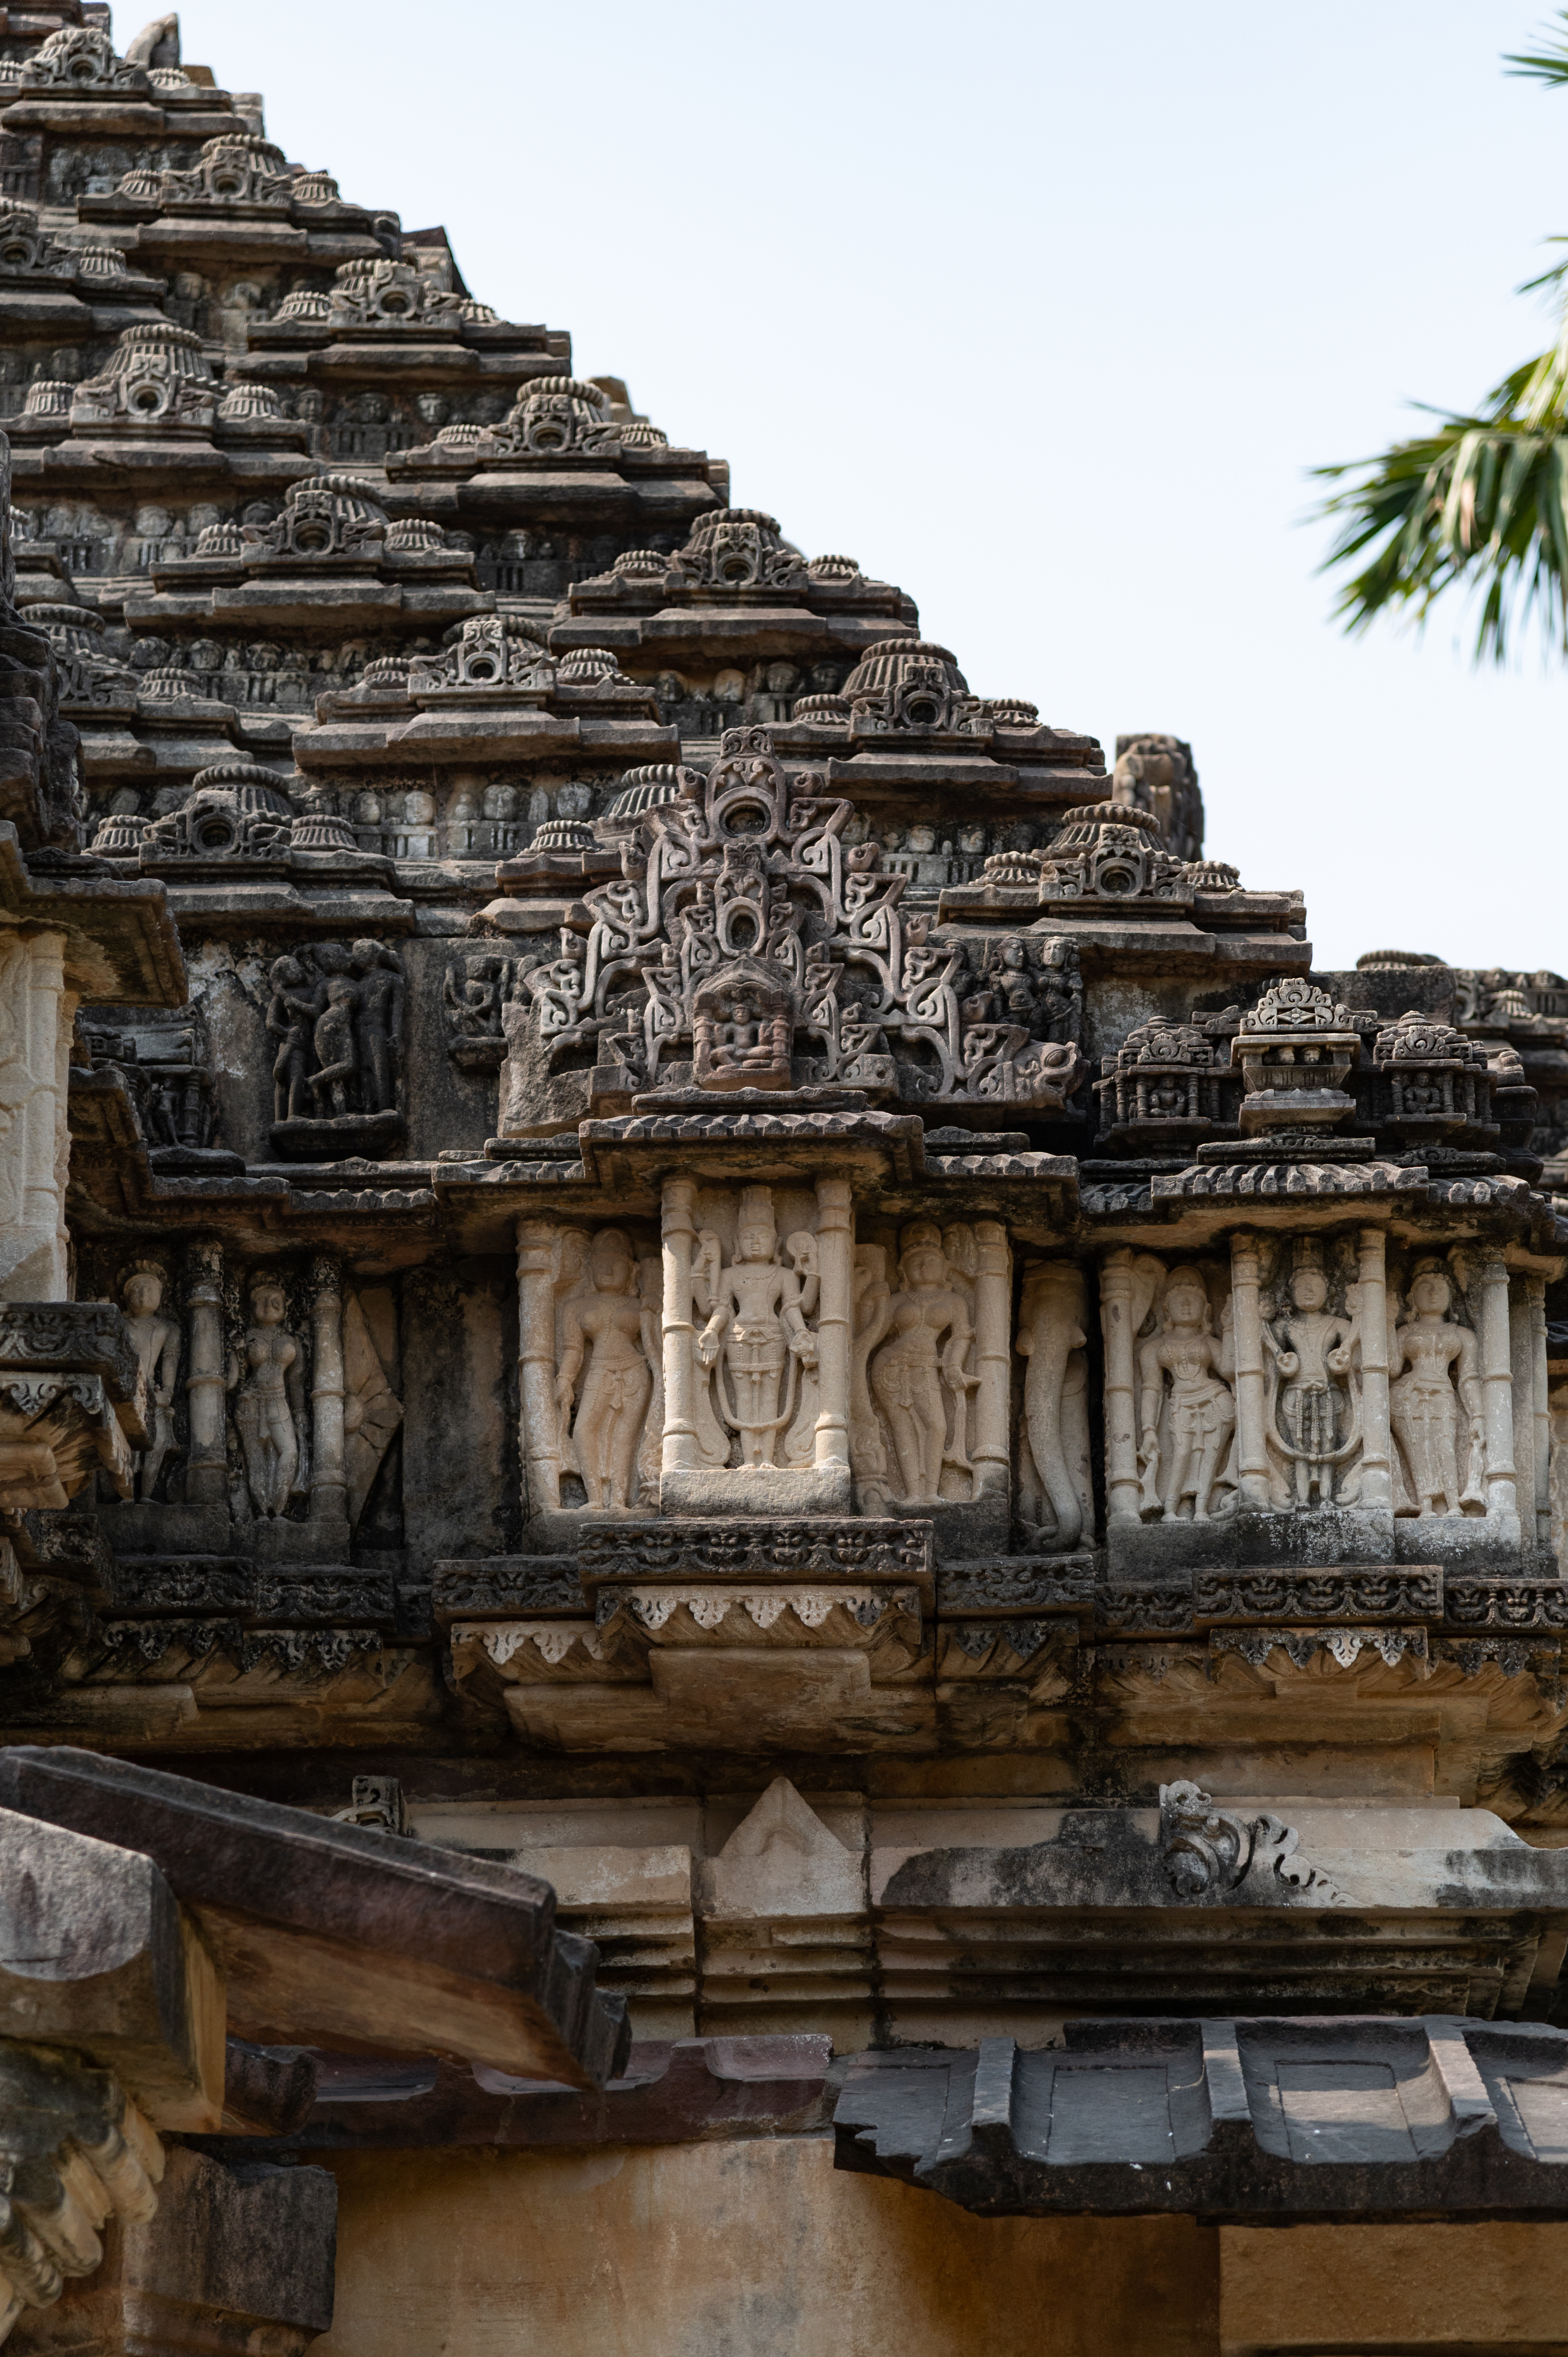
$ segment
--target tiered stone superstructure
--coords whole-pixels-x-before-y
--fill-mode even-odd
[[[574,376],[569,339],[470,297],[442,230],[408,231],[269,141],[260,101],[182,61],[172,16],[120,50],[91,0],[0,10],[0,390],[11,469],[0,772],[0,1740],[101,1750],[333,1813],[545,1878],[631,2012],[636,2108],[568,2115],[465,2031],[463,2071],[300,2105],[287,2147],[629,2141],[824,2132],[829,2045],[858,2057],[839,2112],[840,2167],[906,2178],[982,2211],[1345,2216],[1369,2207],[1526,2215],[1563,2150],[1506,2074],[1563,2085],[1568,1595],[1561,1571],[1568,1407],[1568,981],[1391,951],[1315,971],[1303,899],[1208,856],[1192,748],[1149,731],[1101,747],[1014,695],[980,694],[902,590],[733,500],[727,467],[636,412],[623,382]],[[1410,2192],[1379,2087],[1407,2084],[1412,2162],[1477,2126],[1441,2090],[1487,2075],[1501,2160]],[[1258,2149],[1209,2148],[1171,2090],[1202,2084],[1210,2122],[1280,2112]],[[1385,2174],[1303,2194],[1304,2155]],[[1180,2182],[1148,2200],[1127,2172],[1169,2151]],[[731,2079],[783,2091],[726,2111]]]

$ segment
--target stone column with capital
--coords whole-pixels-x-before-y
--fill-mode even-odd
[[[695,1424],[695,1328],[693,1296],[693,1262],[696,1235],[694,1211],[697,1189],[694,1180],[670,1178],[664,1183],[661,1215],[662,1303],[661,1323],[664,1390],[664,1426],[661,1452],[661,1474],[668,1475],[697,1470],[702,1465]]]
[[[344,1409],[345,1386],[342,1331],[342,1298],[340,1265],[333,1256],[323,1254],[313,1262],[310,1279],[313,1336],[312,1434],[309,1519],[314,1522],[347,1520]]]
[[[1006,1228],[996,1221],[976,1221],[974,1230],[977,1250],[975,1282],[975,1363],[979,1380],[974,1405],[974,1434],[972,1448],[975,1496],[1008,1497],[1010,1486],[1009,1437],[1011,1368],[1010,1336],[1012,1304],[1011,1261]]]
[[[520,1298],[520,1440],[524,1476],[525,1510],[531,1516],[558,1509],[561,1502],[561,1460],[559,1418],[555,1405],[555,1293],[559,1231],[550,1222],[524,1220],[518,1228],[518,1261]]]
[[[185,1490],[188,1503],[222,1506],[228,1499],[224,1333],[222,1291],[222,1245],[216,1237],[198,1237],[187,1247],[184,1264],[184,1287],[188,1322],[188,1394],[189,1438]]]
[[[854,1241],[851,1187],[846,1179],[822,1178],[816,1181],[817,1212],[816,1232],[820,1286],[817,1331],[819,1405],[814,1438],[814,1463],[819,1467],[849,1466],[848,1414]]]
[[[1258,1237],[1248,1232],[1238,1232],[1231,1240],[1238,1486],[1241,1505],[1262,1511],[1271,1504],[1266,1434],[1266,1396],[1261,1300],[1262,1262]]]
[[[1105,1461],[1108,1523],[1136,1525],[1141,1521],[1135,1383],[1135,1336],[1133,1329],[1133,1254],[1129,1247],[1119,1247],[1107,1254],[1101,1269],[1101,1314],[1105,1352]]]
[[[1358,1238],[1359,1305],[1357,1338],[1361,1364],[1361,1446],[1359,1502],[1363,1507],[1391,1511],[1392,1492],[1388,1343],[1385,1238],[1381,1229],[1362,1228]]]
[[[0,1110],[6,1117],[0,1128],[0,1302],[64,1300],[69,1292],[64,1201],[70,1146],[66,1105],[71,1030],[78,999],[66,988],[63,966],[66,936],[58,931],[0,936],[0,1019],[10,1050],[0,1074]]]
[[[1482,1263],[1480,1275],[1479,1352],[1487,1454],[1486,1493],[1488,1523],[1517,1516],[1519,1511],[1514,1462],[1513,1396],[1509,1272],[1500,1254],[1493,1254]]]

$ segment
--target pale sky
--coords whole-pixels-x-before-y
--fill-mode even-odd
[[[843,550],[918,599],[924,633],[953,648],[975,692],[1027,695],[1051,722],[1096,733],[1165,728],[1193,742],[1208,808],[1208,847],[1258,888],[1302,886],[1321,965],[1384,946],[1436,952],[1459,963],[1568,970],[1564,873],[1568,676],[1529,650],[1506,674],[1474,670],[1460,615],[1435,619],[1422,642],[1384,628],[1351,643],[1332,625],[1308,468],[1368,452],[1414,425],[1412,400],[1465,408],[1549,338],[1541,298],[1514,294],[1568,226],[1568,96],[1503,74],[1498,53],[1526,46],[1547,12],[1522,0],[1319,0],[1308,10],[1221,0],[989,0],[961,10],[923,0],[798,0],[787,10],[707,0],[184,0],[185,57],[268,99],[268,130],[294,160],[335,172],[348,199],[397,209],[408,229],[445,222],[472,291],[507,316],[570,330],[578,373],[617,372],[671,438],[730,458],[735,502],[768,509],[809,554]],[[116,6],[122,44],[152,9]]]

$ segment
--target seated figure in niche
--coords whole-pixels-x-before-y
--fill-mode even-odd
[[[1419,1517],[1457,1518],[1467,1507],[1484,1509],[1485,1444],[1482,1399],[1475,1336],[1452,1316],[1452,1283],[1440,1263],[1430,1259],[1418,1264],[1411,1284],[1408,1308],[1391,1338],[1390,1413],[1407,1487]],[[1468,1480],[1461,1487],[1457,1421],[1461,1405],[1468,1420]]]
[[[136,1496],[144,1501],[153,1499],[164,1461],[175,1448],[174,1386],[182,1348],[179,1322],[161,1314],[166,1275],[156,1261],[134,1262],[122,1285],[130,1337],[147,1391],[149,1447],[137,1457]]]
[[[899,1264],[900,1287],[887,1305],[888,1336],[870,1363],[871,1392],[887,1421],[898,1471],[900,1497],[907,1504],[931,1505],[942,1503],[941,1479],[945,1464],[972,1475],[965,1445],[969,1396],[980,1381],[966,1366],[973,1342],[972,1323],[965,1294],[953,1281],[939,1229],[931,1222],[917,1222],[905,1230]],[[949,1396],[954,1402],[951,1446],[949,1442]]]
[[[235,1394],[233,1415],[252,1509],[258,1519],[275,1519],[285,1513],[292,1498],[308,1492],[308,1472],[302,1351],[297,1339],[285,1328],[285,1298],[282,1286],[264,1278],[254,1281],[250,1293],[251,1321],[241,1351],[228,1354],[225,1389]]]
[[[768,1072],[789,1056],[786,1019],[769,1014],[746,989],[739,988],[720,1001],[714,1016],[705,1026],[706,1063],[714,1073]]]
[[[619,1229],[605,1229],[593,1237],[588,1264],[589,1290],[570,1295],[563,1309],[563,1349],[554,1392],[564,1438],[563,1463],[574,1457],[593,1511],[627,1512],[632,1507],[638,1447],[653,1387],[659,1340],[659,1319],[639,1296],[636,1257],[628,1236]],[[575,1426],[570,1423],[575,1393],[586,1357],[588,1363]]]
[[[736,1260],[723,1267],[718,1237],[707,1230],[700,1236],[697,1269],[700,1299],[704,1294],[711,1308],[695,1349],[701,1366],[714,1369],[717,1403],[723,1422],[738,1437],[742,1466],[765,1467],[776,1464],[778,1436],[793,1421],[800,1369],[816,1367],[818,1338],[806,1322],[817,1306],[816,1239],[804,1232],[789,1238],[791,1267],[780,1264],[771,1194],[766,1187],[744,1189],[737,1220]]]
[[[1142,1345],[1138,1356],[1141,1511],[1144,1518],[1208,1520],[1234,1501],[1234,1492],[1224,1482],[1236,1420],[1230,1336],[1215,1337],[1208,1289],[1199,1268],[1183,1265],[1170,1273],[1161,1303],[1159,1331]]]

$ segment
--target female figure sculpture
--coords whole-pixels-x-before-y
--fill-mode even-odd
[[[1173,1270],[1165,1285],[1159,1329],[1138,1352],[1141,1510],[1145,1519],[1187,1517],[1195,1521],[1209,1520],[1216,1510],[1216,1491],[1237,1420],[1229,1351],[1212,1331],[1208,1293],[1200,1270],[1188,1265]]]
[[[871,1389],[890,1429],[904,1502],[929,1506],[942,1502],[940,1482],[944,1462],[970,1470],[965,1450],[948,1448],[948,1394],[962,1407],[980,1380],[966,1366],[974,1337],[967,1299],[954,1285],[937,1227],[920,1221],[905,1229],[899,1267],[901,1286],[890,1303],[889,1337],[871,1361]]]
[[[1456,1517],[1466,1505],[1484,1505],[1480,1481],[1485,1461],[1483,1410],[1475,1337],[1453,1318],[1450,1278],[1438,1262],[1419,1262],[1411,1285],[1409,1310],[1391,1339],[1390,1402],[1391,1419],[1418,1517]],[[1458,1463],[1458,1408],[1462,1405],[1469,1421],[1469,1480],[1461,1491]]]
[[[563,1311],[563,1349],[554,1392],[564,1433],[585,1357],[589,1365],[569,1443],[586,1490],[589,1510],[627,1512],[632,1506],[638,1447],[654,1383],[653,1371],[659,1347],[657,1319],[639,1296],[636,1258],[628,1236],[619,1229],[605,1229],[594,1237],[587,1264],[591,1290],[568,1297]]]
[[[273,1519],[284,1514],[292,1497],[307,1491],[307,1452],[304,1439],[306,1410],[301,1348],[296,1338],[285,1329],[285,1301],[282,1286],[264,1278],[253,1282],[250,1297],[252,1320],[241,1351],[228,1354],[225,1389],[237,1395],[232,1412],[253,1512],[260,1518]]]
[[[150,1445],[137,1458],[136,1494],[143,1502],[153,1498],[164,1460],[175,1449],[174,1385],[181,1351],[181,1334],[177,1321],[161,1315],[166,1274],[156,1261],[135,1262],[123,1282],[128,1329],[146,1388]]]

